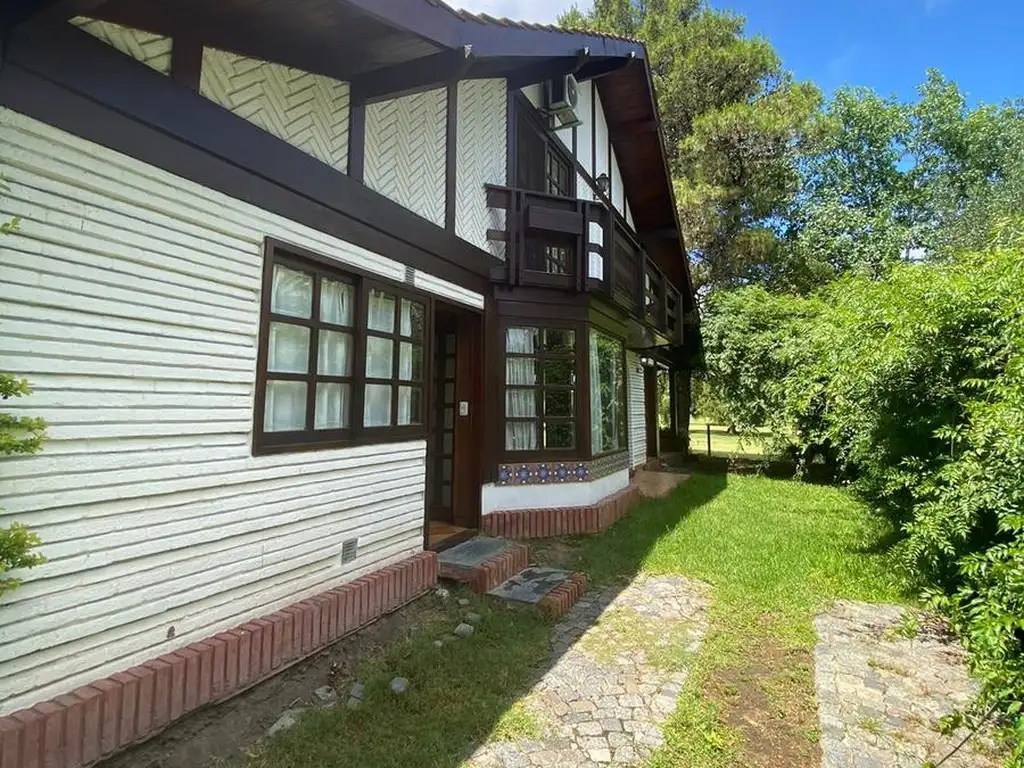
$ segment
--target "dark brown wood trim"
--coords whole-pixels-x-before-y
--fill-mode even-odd
[[[188,33],[183,32],[172,39],[171,67],[170,74],[171,80],[175,83],[196,92],[200,91],[203,53],[203,46],[197,39]]]
[[[361,183],[364,181],[365,154],[366,104],[350,98],[349,114],[348,153],[347,171],[350,178]]]
[[[81,30],[65,25],[42,28],[23,26],[14,31],[8,60],[0,74],[0,104],[198,183],[481,293],[485,291],[491,267],[501,265],[499,260],[237,116],[145,66],[126,57]]]
[[[598,175],[597,170],[597,155],[596,151],[597,145],[597,114],[598,110],[596,82],[590,81],[591,95],[591,161],[590,172],[586,175],[593,190],[597,193],[597,188],[594,179]]]
[[[351,82],[351,95],[366,104],[443,87],[464,77],[473,61],[472,46],[467,45],[403,63],[378,69],[356,78]]]
[[[505,186],[515,186],[517,175],[516,156],[518,143],[516,126],[517,122],[516,115],[516,103],[517,89],[509,88],[507,95],[507,113],[506,117],[507,147],[506,177]]]
[[[610,127],[607,130],[607,155],[609,183],[608,196],[608,203],[614,210],[614,192],[615,170],[615,164],[613,161],[611,135]],[[607,119],[606,124],[607,127]]]
[[[458,81],[447,86],[446,152],[445,181],[445,229],[454,234],[456,228],[457,173],[458,129]]]

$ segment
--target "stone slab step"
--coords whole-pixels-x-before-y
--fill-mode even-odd
[[[542,614],[554,618],[564,614],[580,599],[587,589],[587,577],[582,573],[542,567],[530,567],[521,571],[493,589],[489,590],[488,594],[510,602],[522,603],[535,605]]]
[[[471,591],[481,594],[485,593],[507,580],[512,576],[526,568],[529,562],[529,553],[527,547],[519,543],[500,538],[477,537],[441,552],[438,556],[440,578],[466,583]]]

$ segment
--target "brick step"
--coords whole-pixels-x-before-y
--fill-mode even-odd
[[[490,595],[510,602],[534,605],[544,615],[551,618],[557,618],[566,613],[586,592],[588,582],[586,574],[542,567],[529,567],[517,573],[506,581],[489,591]]]
[[[478,537],[446,550],[439,555],[439,578],[467,584],[471,591],[480,594],[485,593],[506,581],[515,574],[523,570],[529,564],[529,553],[527,547],[519,543],[503,539]]]

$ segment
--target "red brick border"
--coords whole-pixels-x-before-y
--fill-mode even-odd
[[[557,618],[566,613],[582,596],[586,591],[588,584],[587,576],[580,572],[573,572],[567,582],[557,587],[539,601],[538,608],[543,615],[550,618]]]
[[[526,546],[516,543],[511,543],[504,551],[472,568],[459,568],[441,563],[439,576],[446,579],[466,583],[473,592],[480,594],[487,592],[529,566],[529,553]]]
[[[434,552],[423,552],[271,614],[160,656],[143,664],[0,719],[0,768],[80,768],[153,736],[184,715],[211,702],[219,702],[237,694],[418,597],[438,582],[438,560]]]
[[[543,538],[571,534],[593,534],[605,531],[631,508],[640,498],[640,492],[636,486],[631,485],[626,488],[601,500],[594,506],[498,511],[483,516],[481,521],[484,530],[489,534],[512,538]]]

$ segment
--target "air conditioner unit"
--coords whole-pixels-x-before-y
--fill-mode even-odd
[[[547,98],[546,111],[552,119],[554,129],[556,130],[568,128],[582,124],[575,111],[578,101],[578,84],[573,74],[568,74],[547,82]]]

